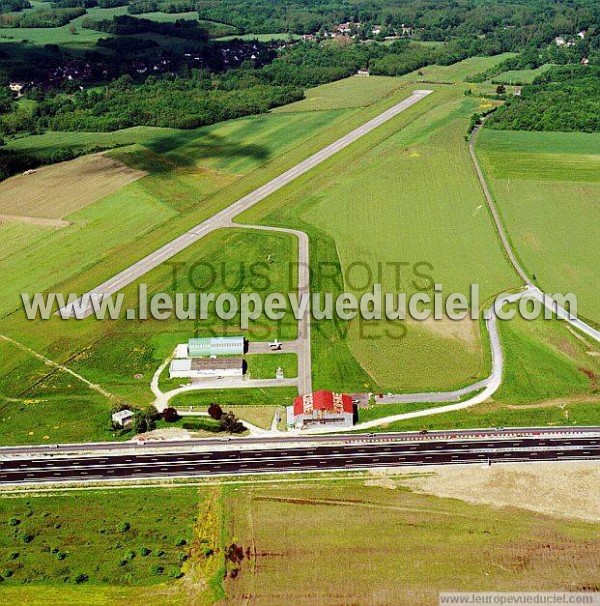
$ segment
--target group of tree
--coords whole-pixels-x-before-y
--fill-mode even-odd
[[[222,431],[235,434],[244,432],[246,428],[241,421],[240,422],[232,411],[225,413],[219,405],[213,402],[208,408],[208,413],[210,417],[220,422]]]
[[[600,132],[600,66],[571,65],[554,68],[537,77],[533,84],[524,87],[520,96],[512,97],[488,119],[488,127],[498,129],[545,131],[563,131]]]
[[[128,12],[131,14],[141,14],[155,12],[162,12],[167,14],[188,12],[196,10],[197,4],[196,0],[133,0],[128,7]]]
[[[0,15],[0,28],[54,28],[64,26],[74,19],[85,14],[86,9],[81,7],[73,8],[58,8],[38,10],[13,14],[4,14]]]
[[[316,33],[322,30],[331,31],[335,23],[350,22],[378,26],[396,30],[407,24],[424,39],[445,41],[466,36],[500,37],[506,44],[520,47],[529,42],[539,44],[551,37],[578,28],[589,27],[598,18],[599,8],[596,0],[549,1],[545,0],[413,0],[364,0],[360,2],[345,0],[234,0],[230,2],[198,2],[199,17],[234,25],[241,33],[272,33],[277,32]],[[367,33],[371,27],[363,28]]]
[[[19,12],[23,10],[31,7],[29,0],[0,0],[0,13],[4,13]]]

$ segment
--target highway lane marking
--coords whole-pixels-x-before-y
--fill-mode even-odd
[[[403,452],[408,456],[415,457],[423,457],[427,455],[434,455],[458,453],[465,453],[464,449],[449,448],[442,451],[437,450],[403,451],[386,453],[382,452],[364,453],[360,452],[332,454],[328,453],[310,454],[298,453],[283,455],[277,455],[265,457],[261,456],[260,461],[271,460],[280,461],[313,459],[321,458],[325,455],[333,459],[343,458],[350,456],[368,459],[375,455],[386,457],[391,457],[399,455]],[[150,467],[155,466],[153,461],[146,462],[126,460],[126,462],[100,464],[96,463],[85,465],[86,469],[95,469],[108,467],[123,468],[139,467],[140,465]],[[566,449],[556,450],[557,446],[547,446],[517,447],[526,452],[556,452],[563,455],[565,450],[580,451],[581,445],[572,445]],[[185,461],[189,464],[198,464],[207,465],[217,463],[234,463],[228,458],[217,458],[211,459],[210,455],[205,455],[195,461]],[[485,448],[473,448],[467,452],[474,454],[500,453],[506,451],[506,447],[498,447],[494,446]],[[81,460],[70,464],[50,468],[56,470],[68,470],[82,465]],[[254,456],[245,457],[241,456],[234,462],[253,462],[257,460]],[[180,461],[163,461],[161,465],[176,466],[181,465]],[[26,469],[33,471],[47,471],[47,467],[30,466]],[[516,447],[511,447],[510,454],[514,451]],[[14,471],[8,468],[8,472]],[[70,461],[65,458],[65,462]]]
[[[341,467],[330,468],[326,470],[330,472],[341,471],[345,469],[349,469],[369,471],[371,467],[389,467],[395,465],[388,463],[379,463],[364,467],[362,463],[356,463],[348,463]],[[252,470],[242,471],[238,470],[229,472],[219,472],[218,475],[225,476],[234,476],[238,474],[247,475],[256,475],[263,472],[260,470]],[[180,479],[205,477],[210,478],[215,472],[198,472],[191,475],[175,475],[170,477]],[[286,468],[271,471],[270,473],[296,473],[311,469],[316,469],[315,465],[306,465],[303,469],[295,472],[290,469]],[[567,462],[575,460],[589,461],[589,457],[579,456],[570,456],[562,459],[547,459],[552,462],[561,461]],[[152,478],[161,479],[163,476],[151,475],[146,473],[140,469],[136,469],[139,473],[140,478]],[[31,484],[33,482],[26,480],[14,480],[4,484],[13,485]],[[478,459],[465,459],[454,464],[474,464],[478,462]],[[521,457],[515,457],[509,460],[503,459],[507,462],[528,462],[528,459]],[[57,481],[66,482],[72,482],[83,481],[84,479],[80,477],[78,479],[70,478],[63,478]],[[36,479],[35,483],[48,483],[56,480],[41,477]],[[433,461],[427,465],[438,465],[453,464],[448,461]],[[401,464],[407,466],[419,466],[419,462],[408,462]],[[89,477],[85,480],[94,481],[101,481],[105,478]],[[503,463],[499,460],[494,460],[493,463]],[[5,474],[0,474],[0,477],[5,477]]]

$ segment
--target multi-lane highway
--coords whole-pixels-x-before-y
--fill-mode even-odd
[[[230,475],[302,471],[309,472],[362,469],[411,465],[429,465],[474,463],[485,464],[521,461],[587,460],[600,459],[600,431],[568,435],[524,435],[520,437],[456,437],[452,439],[431,439],[426,435],[414,440],[380,440],[361,443],[352,441],[294,446],[275,445],[244,449],[219,447],[209,450],[182,452],[119,453],[102,455],[41,457],[5,456],[0,462],[0,484],[39,483],[73,481],[123,480]]]

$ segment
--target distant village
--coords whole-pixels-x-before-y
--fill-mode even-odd
[[[395,40],[406,38],[411,38],[413,35],[413,28],[407,25],[403,24],[398,28],[394,28],[390,26],[374,25],[366,25],[359,22],[348,21],[336,24],[331,30],[323,28],[318,32],[314,34],[306,34],[301,37],[305,41],[318,41],[328,39],[342,38],[368,40],[368,39]]]
[[[289,42],[282,41],[262,42],[244,41],[237,39],[216,45],[213,50],[213,55],[209,60],[199,52],[191,49],[183,54],[177,54],[167,50],[159,50],[151,58],[132,58],[128,61],[121,56],[118,62],[108,60],[106,57],[83,59],[65,58],[63,62],[48,68],[34,79],[27,81],[16,80],[9,83],[9,88],[16,98],[21,97],[28,89],[37,88],[45,89],[62,88],[69,83],[83,91],[85,83],[109,82],[126,73],[135,78],[144,78],[151,75],[174,74],[184,66],[191,69],[206,68],[217,62],[222,64],[224,70],[237,68],[246,62],[251,62],[257,67],[268,63],[273,56],[274,52],[285,47]],[[215,51],[219,56],[214,57]]]

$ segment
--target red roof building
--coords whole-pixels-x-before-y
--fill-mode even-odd
[[[352,426],[354,422],[354,406],[351,396],[324,390],[296,397],[293,406],[288,408],[288,426],[305,427],[312,425],[332,425],[345,427]]]

